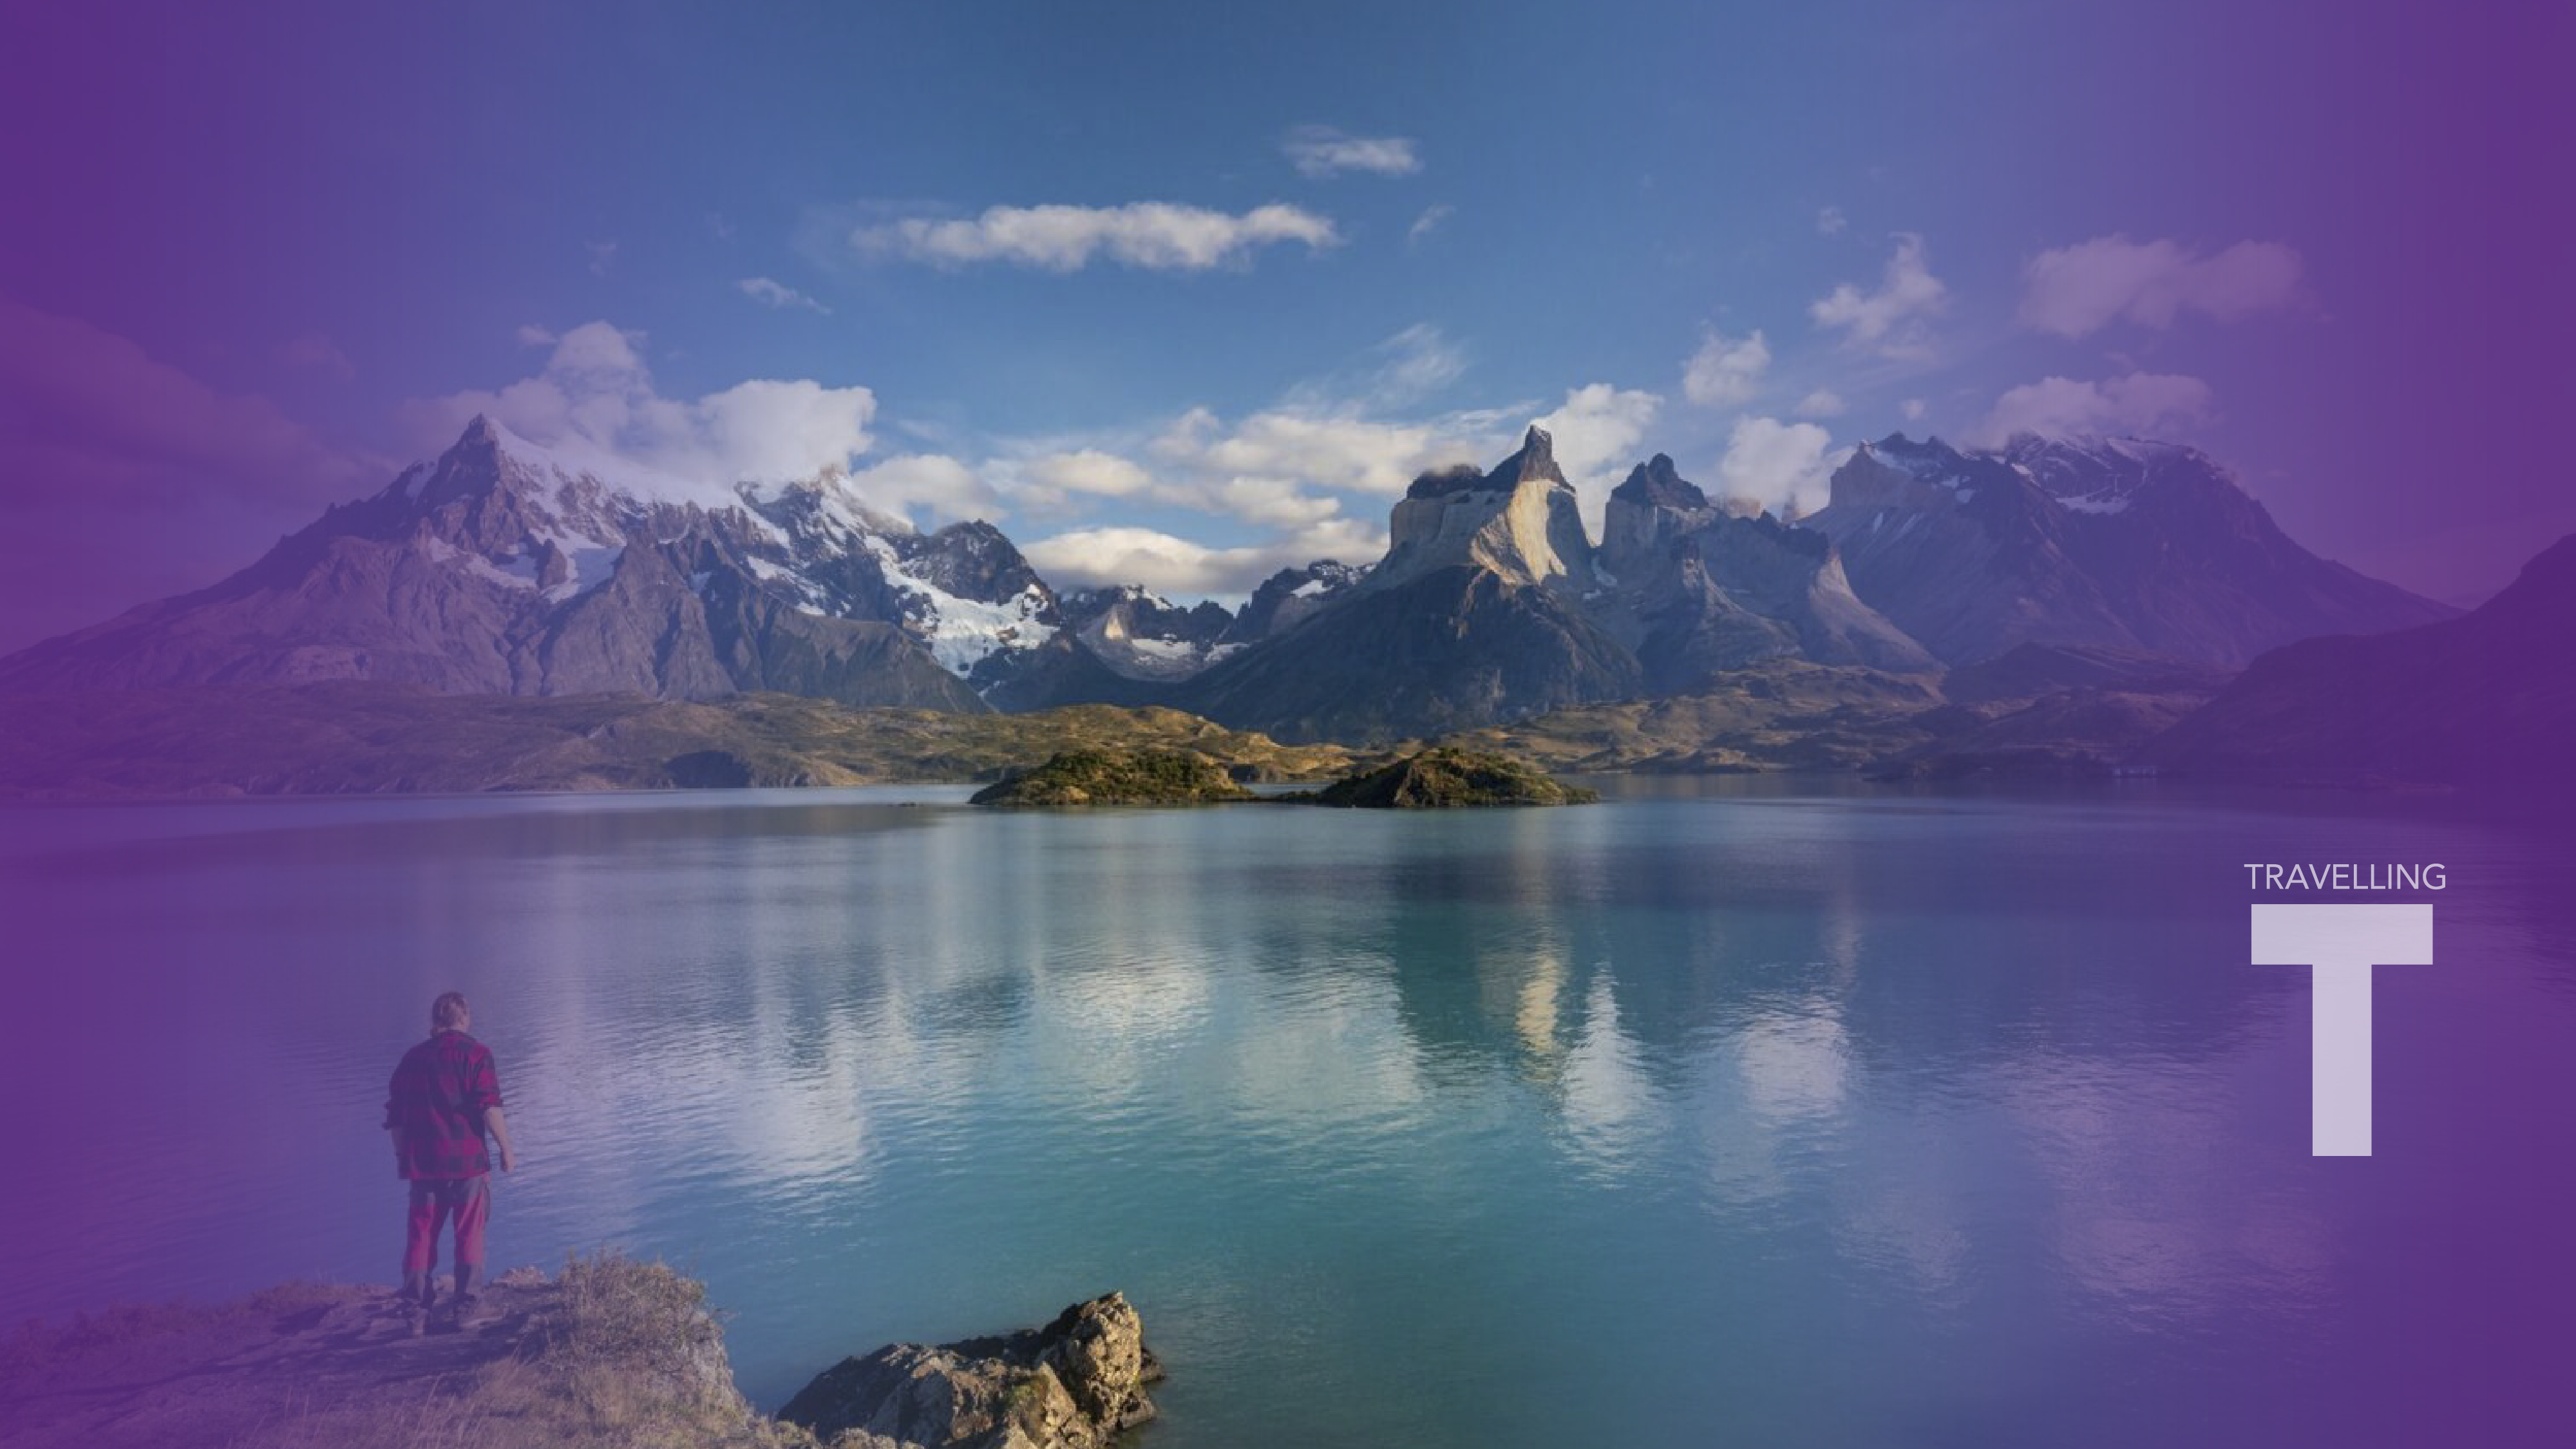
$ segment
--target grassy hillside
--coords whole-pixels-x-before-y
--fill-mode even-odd
[[[2047,765],[2091,769],[2125,757],[2207,696],[2211,679],[2103,669],[2063,678],[2100,661],[2024,659],[1950,703],[1939,678],[1781,661],[1716,675],[1694,694],[1589,705],[1385,749],[1289,744],[1169,708],[1084,705],[1018,715],[863,707],[771,693],[692,703],[635,696],[524,697],[445,695],[402,684],[348,683],[53,695],[0,694],[0,798],[595,790],[991,781],[1031,770],[1068,751],[1177,753],[1203,759],[1235,781],[1327,780],[1436,745],[1521,758],[1548,772],[1717,772],[1780,769],[1888,769],[1940,773]]]
[[[0,794],[22,798],[567,790],[813,785],[993,779],[1072,749],[1137,748],[1188,752],[1251,779],[1324,779],[1348,767],[1350,753],[1333,746],[1288,746],[1169,709],[1082,706],[1018,715],[852,707],[790,696],[754,695],[704,703],[629,696],[525,697],[444,695],[388,684],[329,684],[48,696],[0,695]]]
[[[1703,772],[1792,768],[1852,768],[1919,745],[1931,737],[1911,717],[1943,702],[1933,682],[1922,677],[1782,661],[1723,674],[1695,694],[1576,707],[1526,720],[1443,736],[1437,743],[1528,758],[1548,770],[1584,772],[1652,771]]]

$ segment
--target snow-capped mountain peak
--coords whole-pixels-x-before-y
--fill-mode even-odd
[[[2123,436],[2092,438],[2047,437],[2025,433],[2012,438],[1998,451],[2057,502],[2072,511],[2097,517],[2126,513],[2142,492],[2167,478],[2189,471],[2207,479],[2234,485],[2234,476],[2216,461],[2187,445]]]

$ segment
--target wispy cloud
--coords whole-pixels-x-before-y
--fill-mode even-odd
[[[735,284],[743,294],[767,306],[780,309],[797,308],[828,315],[830,308],[808,294],[764,276],[743,278]]]
[[[1816,218],[1816,229],[1820,234],[1829,236],[1839,234],[1847,227],[1847,218],[1841,207],[1834,205],[1827,205],[1820,210]]]
[[[1318,412],[1359,412],[1381,416],[1410,409],[1459,380],[1468,368],[1468,351],[1431,322],[1418,322],[1403,328],[1367,350],[1350,364],[1295,386],[1286,394],[1285,405]]]
[[[1850,342],[1895,359],[1921,359],[1931,353],[1927,320],[1947,306],[1948,288],[1929,269],[1923,237],[1912,233],[1898,233],[1895,248],[1876,290],[1864,291],[1856,284],[1844,283],[1810,305],[1810,315],[1818,325],[1844,330]]]
[[[309,520],[323,503],[343,500],[389,476],[392,463],[347,449],[258,396],[223,392],[122,335],[0,296],[0,393],[11,400],[0,434],[0,478],[11,480],[9,527],[0,531],[0,652],[101,619],[140,600],[201,587]],[[289,360],[336,372],[323,349],[289,345]]]
[[[2225,323],[2250,313],[2289,306],[2297,297],[2303,262],[2295,249],[2276,243],[2241,241],[2207,257],[2168,239],[2137,243],[2119,234],[2040,253],[2026,264],[2019,316],[2024,325],[2070,338],[2082,338],[2119,319],[2154,329],[2168,328],[2187,309]]]
[[[1301,242],[1310,252],[1332,247],[1341,240],[1331,219],[1292,205],[1272,202],[1237,215],[1178,203],[1141,202],[1103,207],[1067,205],[995,206],[972,218],[908,218],[856,228],[849,240],[862,254],[895,257],[949,268],[991,261],[1069,274],[1101,259],[1148,270],[1197,271],[1244,262],[1258,247]]]
[[[305,332],[288,341],[281,350],[282,359],[293,366],[323,373],[340,382],[348,382],[356,377],[356,366],[327,335],[317,332]]]
[[[54,475],[47,458],[81,463],[84,487],[93,475],[130,474],[157,487],[165,476],[186,480],[185,489],[301,506],[338,497],[364,480],[371,460],[343,451],[260,396],[223,394],[122,336],[81,321],[0,297],[0,388],[20,406],[0,436],[0,455],[16,467],[2,476],[33,481]],[[301,360],[327,367],[337,348]],[[153,492],[139,483],[129,496],[148,500]]]
[[[1282,150],[1301,174],[1319,180],[1352,171],[1387,177],[1410,175],[1422,169],[1415,141],[1406,137],[1358,137],[1328,126],[1310,125],[1296,128],[1283,137]]]
[[[1407,234],[1407,245],[1418,245],[1433,234],[1454,214],[1455,208],[1447,203],[1435,203],[1420,212],[1409,228]]]
[[[1465,349],[1449,339],[1437,326],[1426,322],[1411,325],[1386,340],[1377,350],[1383,362],[1374,376],[1374,397],[1385,406],[1406,405],[1450,385],[1464,374],[1467,364]]]
[[[1793,410],[1798,416],[1810,418],[1829,418],[1842,415],[1847,409],[1847,404],[1840,394],[1828,388],[1819,388],[1812,391],[1799,401]]]
[[[2093,436],[2122,433],[2168,433],[2204,422],[2213,407],[2213,392],[2205,382],[2191,376],[2135,372],[2098,381],[2081,381],[2054,375],[2004,392],[1979,428],[1977,442],[1998,443],[2022,432],[2049,436]]]

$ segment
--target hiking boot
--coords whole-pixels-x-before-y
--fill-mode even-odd
[[[451,1306],[449,1325],[452,1330],[461,1331],[483,1327],[495,1320],[485,1308],[479,1295],[470,1294],[455,1299]]]
[[[423,1337],[429,1328],[436,1291],[426,1275],[406,1274],[404,1284],[396,1297],[407,1337]]]

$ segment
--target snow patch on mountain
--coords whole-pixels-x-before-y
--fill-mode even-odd
[[[962,677],[988,657],[1002,650],[1032,648],[1051,640],[1057,629],[1042,620],[1052,603],[1041,586],[1033,584],[1000,601],[962,599],[908,572],[893,545],[880,535],[867,534],[859,541],[877,560],[889,584],[918,606],[907,608],[908,621],[942,667]]]
[[[2124,512],[2130,507],[2131,499],[2124,493],[2106,491],[2099,493],[2059,497],[2055,500],[2062,506],[2074,512],[2096,515],[2114,515]]]
[[[550,602],[562,603],[606,584],[612,576],[625,551],[622,546],[575,547],[564,550],[572,571],[571,577],[545,590],[545,596]],[[535,560],[527,560],[533,570]]]

